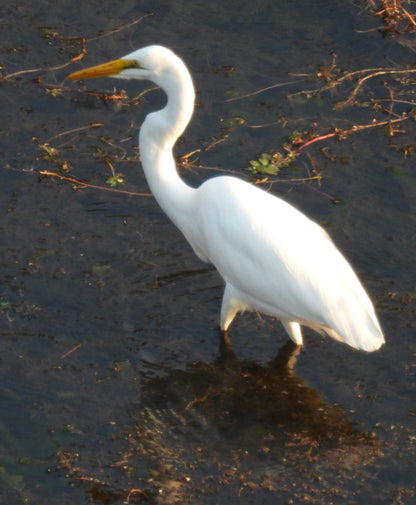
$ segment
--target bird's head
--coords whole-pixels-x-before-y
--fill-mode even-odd
[[[170,74],[173,68],[183,65],[182,61],[170,50],[162,46],[152,45],[137,50],[119,59],[88,68],[69,74],[67,78],[73,80],[80,80],[107,76],[116,78],[129,79],[150,80],[163,87],[166,81],[170,78]]]

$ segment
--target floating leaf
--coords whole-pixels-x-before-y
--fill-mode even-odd
[[[286,156],[278,152],[273,151],[268,153],[263,153],[255,160],[251,160],[249,170],[255,174],[260,173],[270,175],[277,175],[282,167],[288,166],[294,159],[293,154],[289,152]]]
[[[116,174],[107,178],[106,182],[109,186],[114,187],[120,184],[124,183],[124,177],[120,174]]]

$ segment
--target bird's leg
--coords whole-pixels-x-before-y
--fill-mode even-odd
[[[292,321],[281,319],[281,321],[286,331],[291,339],[295,344],[300,346],[303,345],[303,339],[300,326],[299,323]]]
[[[230,325],[235,317],[237,313],[245,308],[235,295],[235,291],[232,285],[227,283],[224,291],[221,309],[220,322],[220,347],[225,350],[231,349],[231,342],[228,333],[228,329]]]
[[[224,330],[220,329],[220,346],[223,348],[230,348],[232,347],[229,335],[227,330]]]
[[[238,299],[237,292],[231,284],[227,283],[224,291],[221,309],[220,321],[220,325],[221,331],[226,333],[230,325],[237,314],[237,313],[245,310],[246,306]],[[228,342],[229,340],[227,336]]]

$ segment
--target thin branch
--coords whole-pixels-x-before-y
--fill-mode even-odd
[[[46,170],[41,170],[36,173],[48,177],[55,177],[61,180],[73,183],[80,189],[88,188],[111,192],[114,193],[124,194],[132,196],[148,197],[152,197],[153,195],[149,193],[143,193],[135,192],[102,186],[94,185],[78,179],[54,172]]]
[[[396,119],[393,119],[380,122],[374,122],[369,124],[363,125],[355,125],[351,128],[347,130],[337,129],[333,132],[323,135],[319,136],[307,141],[300,146],[296,148],[295,153],[296,155],[302,150],[312,144],[329,138],[338,137],[342,138],[354,133],[368,129],[384,126],[388,126],[390,125],[408,120],[412,116],[404,115]]]
[[[348,98],[344,101],[336,104],[335,108],[343,107],[349,105],[353,102],[357,95],[361,87],[367,80],[380,76],[380,75],[403,74],[415,73],[416,69],[407,69],[405,70],[380,70],[359,79],[355,87]]]
[[[104,126],[104,123],[91,123],[91,124],[84,126],[65,131],[55,135],[46,140],[44,143],[49,143],[50,141],[70,134],[79,132],[93,128]]]
[[[151,12],[147,12],[139,18],[129,23],[120,26],[109,31],[88,39],[88,41],[91,41],[99,39],[105,37],[113,35],[123,30],[131,27],[137,24],[146,18],[153,15],[153,13]]]
[[[66,352],[60,356],[60,359],[64,359],[68,357],[71,354],[76,351],[80,348],[82,347],[82,343],[79,343]]]
[[[289,95],[289,97],[299,95],[315,96],[325,91],[336,88],[336,87],[341,85],[344,81],[351,80],[357,76],[367,74],[360,78],[359,78],[355,87],[346,100],[341,101],[334,106],[335,110],[352,104],[363,84],[370,79],[383,75],[404,75],[416,73],[416,69],[411,69],[375,68],[369,68],[367,69],[363,69],[347,73],[336,79],[331,80],[318,89],[305,91],[305,90]]]
[[[290,81],[282,83],[278,83],[255,91],[247,94],[234,97],[225,100],[225,103],[231,102],[242,99],[247,98],[263,93],[267,91],[275,88],[298,83],[303,81],[295,80],[297,81]]]
[[[42,68],[36,68],[34,69],[30,69],[18,71],[10,74],[6,74],[6,75],[1,77],[0,80],[2,81],[6,81],[12,78],[27,74],[34,73],[42,71]]]
[[[404,7],[401,7],[401,9],[405,14],[409,20],[412,25],[415,26],[416,26],[415,18],[414,20],[415,15],[411,15]]]
[[[0,81],[7,81],[13,78],[18,77],[22,75],[39,72],[46,70],[49,71],[54,71],[59,70],[68,66],[82,59],[87,52],[85,43],[85,39],[82,39],[83,43],[83,47],[81,52],[75,56],[65,63],[57,66],[44,68],[39,68],[23,70],[12,73],[1,77]]]

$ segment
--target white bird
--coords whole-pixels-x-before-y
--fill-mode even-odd
[[[225,281],[220,320],[221,331],[228,343],[227,331],[236,314],[246,310],[257,311],[279,318],[290,337],[298,346],[303,344],[301,325],[305,325],[322,334],[326,334],[355,348],[370,351],[377,350],[385,341],[371,301],[350,265],[321,227],[285,201],[259,188],[232,176],[213,177],[197,188],[190,187],[178,175],[172,150],[177,139],[183,132],[193,114],[195,93],[191,76],[183,61],[169,49],[153,45],[135,51],[119,59],[70,74],[68,79],[82,79],[106,76],[127,79],[149,80],[161,87],[167,95],[167,105],[162,109],[147,115],[139,133],[139,146],[142,166],[152,193],[163,210],[180,230],[201,260],[213,264]]]

